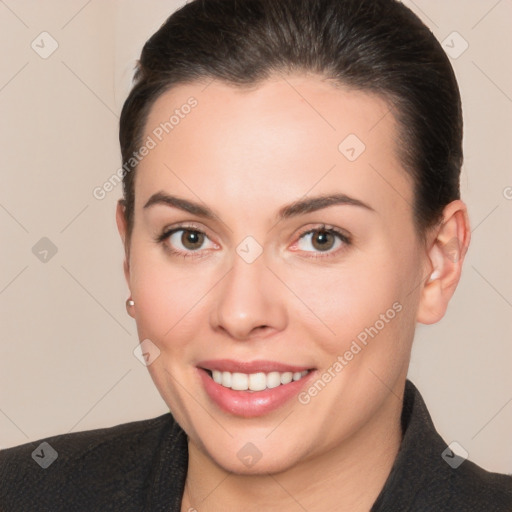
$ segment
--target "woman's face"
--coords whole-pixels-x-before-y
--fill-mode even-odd
[[[315,76],[295,75],[271,79],[248,91],[216,82],[179,85],[161,96],[151,109],[143,138],[145,146],[135,179],[135,214],[127,274],[140,341],[148,339],[154,355],[148,369],[162,397],[195,446],[227,471],[257,473],[283,470],[377,432],[396,419],[402,406],[399,396],[408,365],[427,258],[413,226],[413,184],[399,162],[395,120],[386,103],[378,97],[335,87]],[[289,384],[290,372],[312,370]],[[123,220],[119,209],[118,220],[123,237]],[[255,390],[242,390],[249,382]],[[337,196],[322,202],[323,196]]]

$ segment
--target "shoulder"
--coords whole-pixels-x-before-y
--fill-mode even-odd
[[[144,495],[144,489],[150,474],[152,463],[162,438],[176,424],[171,414],[168,413],[152,419],[132,422],[111,427],[53,436],[0,451],[0,508],[13,511],[24,510],[65,510],[71,501],[81,506],[72,510],[94,510],[96,505],[102,502],[102,497],[108,496],[110,504],[116,503],[116,507],[124,503],[128,505],[122,510],[136,510]]]
[[[454,511],[467,512],[512,512],[512,476],[488,471],[469,460],[464,460],[454,454],[440,436],[432,434],[430,441],[407,452],[407,461],[400,455],[400,461],[388,481],[391,487],[386,496],[372,511],[401,512],[434,510],[438,512],[450,512]]]
[[[512,476],[488,471],[468,460],[464,460],[458,468],[443,468],[447,483],[449,499],[447,504],[450,510],[485,510],[489,512],[512,512]]]
[[[410,425],[416,441],[410,444],[415,447],[417,459],[422,462],[424,477],[423,481],[424,487],[419,493],[421,502],[435,502],[436,510],[443,511],[459,510],[464,511],[512,512],[512,476],[488,471],[471,461],[456,454],[440,435],[435,428],[425,403],[419,392],[415,389],[413,410]]]
[[[512,476],[487,471],[476,464],[455,454],[436,430],[424,401],[417,388],[407,379],[402,410],[402,423],[403,437],[399,452],[387,481],[371,512],[401,512],[434,510],[438,512],[450,512],[454,510],[464,512],[512,512]]]

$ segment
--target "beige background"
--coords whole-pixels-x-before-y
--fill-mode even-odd
[[[0,293],[1,328],[0,373],[0,447],[12,446],[51,435],[103,427],[164,414],[167,409],[143,365],[132,354],[138,342],[134,321],[126,315],[124,302],[128,294],[122,271],[122,248],[115,225],[114,209],[121,192],[120,185],[101,201],[92,197],[93,188],[102,185],[120,166],[117,131],[120,108],[129,88],[133,65],[144,42],[182,2],[174,1],[0,0],[0,44],[2,55],[0,74],[1,156],[0,222],[2,229]],[[469,452],[469,458],[490,470],[512,473],[512,340],[511,307],[512,216],[511,135],[512,113],[511,32],[512,4],[511,0],[418,0],[405,2],[426,22],[440,41],[446,40],[452,51],[461,51],[463,40],[449,35],[456,30],[470,46],[453,62],[462,90],[465,120],[465,160],[461,190],[469,208],[474,234],[461,282],[445,318],[435,326],[418,326],[409,377],[420,388],[439,431],[448,443],[455,440]],[[44,60],[30,46],[46,30],[60,45],[53,54]],[[50,238],[58,252],[44,264],[31,250],[42,237]]]

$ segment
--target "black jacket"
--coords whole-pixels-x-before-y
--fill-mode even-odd
[[[172,415],[168,413],[153,419],[127,423],[112,427],[55,436],[0,451],[0,512],[69,512],[144,511],[148,512],[179,511],[186,475],[188,458],[187,437]],[[407,380],[402,415],[403,440],[396,460],[384,487],[370,512],[442,512],[447,511],[512,512],[512,476],[488,472],[469,461],[460,459],[451,452],[436,431],[421,395],[411,382]]]

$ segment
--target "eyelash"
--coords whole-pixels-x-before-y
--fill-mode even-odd
[[[181,231],[189,231],[205,235],[208,238],[206,234],[196,226],[188,224],[186,225],[181,225],[165,230],[159,235],[155,239],[156,242],[164,245],[166,251],[167,251],[173,255],[184,258],[201,258],[206,255],[201,254],[200,250],[194,251],[180,251],[168,246],[165,242],[172,234]],[[314,233],[318,231],[322,231],[336,235],[341,242],[346,246],[350,246],[352,242],[350,237],[335,227],[323,224],[319,226],[305,231],[298,236],[298,240],[309,234]],[[307,257],[310,258],[324,258],[339,254],[344,248],[342,247],[333,252],[319,252]]]

